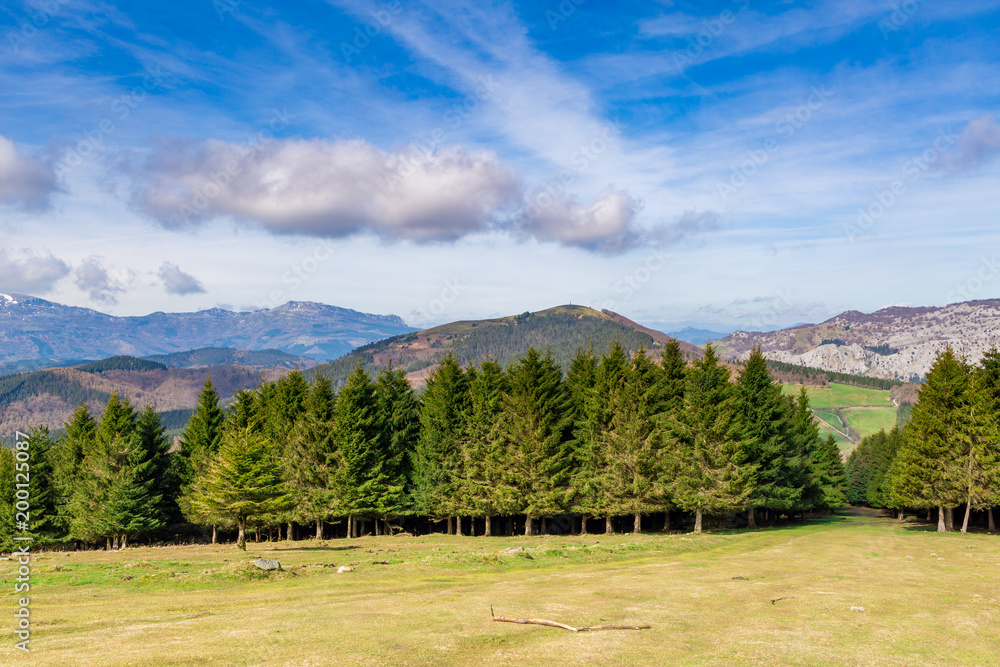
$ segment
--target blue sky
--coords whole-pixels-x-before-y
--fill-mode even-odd
[[[1000,130],[1000,1],[604,3],[588,0],[526,3],[312,2],[270,4],[253,0],[198,0],[170,3],[6,2],[0,12],[0,288],[121,315],[223,307],[246,310],[302,299],[399,316],[416,326],[535,310],[569,302],[604,307],[666,330],[683,325],[756,329],[824,319],[839,312],[999,297]]]

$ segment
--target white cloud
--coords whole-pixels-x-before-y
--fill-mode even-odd
[[[0,292],[20,292],[34,295],[49,292],[57,281],[69,274],[70,266],[50,253],[40,253],[25,249],[16,256],[11,256],[5,248],[0,248]]]
[[[10,140],[0,134],[0,204],[11,204],[34,210],[47,208],[50,196],[57,188],[56,177],[50,168],[21,154]]]
[[[426,155],[415,149],[390,154],[364,141],[278,140],[254,148],[210,140],[197,147],[177,146],[162,148],[147,164],[134,198],[140,208],[167,227],[188,227],[209,218],[226,215],[258,223],[271,233],[334,237],[371,233],[386,239],[425,242],[451,240],[497,226],[506,210],[519,204],[522,192],[516,175],[491,152],[472,153],[456,147]]]
[[[553,240],[565,245],[612,253],[619,252],[633,246],[640,237],[640,232],[633,223],[639,204],[626,192],[608,188],[588,204],[581,204],[567,196],[553,196],[543,191],[537,192],[530,198],[533,204],[522,218],[521,228],[523,232],[541,240]]]
[[[202,293],[206,292],[205,288],[199,280],[192,275],[185,272],[176,265],[169,262],[164,262],[159,269],[158,274],[164,285],[166,292],[170,294],[183,295]]]
[[[115,305],[118,301],[118,296],[126,291],[120,282],[112,277],[103,263],[103,258],[96,256],[92,256],[85,259],[74,271],[74,281],[77,287],[84,291],[88,292],[90,299],[95,302],[106,305]]]

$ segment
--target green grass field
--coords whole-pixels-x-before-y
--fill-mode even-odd
[[[857,444],[842,434],[844,421],[863,438],[884,428],[888,430],[894,426],[896,419],[896,408],[893,404],[889,391],[872,389],[832,383],[825,387],[807,386],[807,391],[814,413],[834,428],[819,424],[822,435],[832,434],[843,452],[852,448]],[[799,385],[783,385],[783,393],[796,396],[800,390]]]
[[[247,555],[225,545],[129,549],[125,552],[42,553],[32,562],[32,655],[17,654],[10,631],[0,651],[0,664],[119,666],[227,665],[995,665],[1000,638],[1000,594],[995,581],[1000,562],[1000,536],[980,534],[935,534],[928,526],[877,518],[874,512],[859,511],[847,516],[824,517],[777,528],[711,533],[516,538],[424,537],[368,537],[350,541],[251,544]],[[549,627],[491,622],[490,604],[500,616],[545,618],[569,624],[651,624],[651,630],[573,633]],[[245,561],[260,556],[278,558],[286,570],[270,576],[248,568]],[[13,609],[14,562],[1,562],[5,608]],[[332,565],[353,565],[355,571],[341,574]]]

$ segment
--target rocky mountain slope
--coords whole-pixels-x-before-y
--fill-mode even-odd
[[[915,380],[925,377],[939,351],[949,344],[975,364],[990,347],[1000,346],[1000,299],[964,302],[941,307],[890,307],[868,314],[850,310],[819,324],[803,325],[768,333],[736,331],[718,343],[721,355],[743,360],[757,344],[770,359],[835,371],[898,380]]]
[[[139,317],[116,317],[86,308],[66,306],[29,296],[0,294],[0,363],[33,361],[40,365],[64,365],[68,361],[94,360],[116,355],[146,356],[167,354],[207,347],[232,348],[252,351],[270,349],[323,361],[337,358],[357,347],[383,338],[413,331],[399,316],[370,314],[311,302],[289,302],[279,307],[246,312],[233,312],[217,308],[189,313],[154,313]]]

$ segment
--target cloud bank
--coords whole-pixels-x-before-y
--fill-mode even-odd
[[[29,250],[23,250],[16,257],[9,254],[6,249],[0,247],[0,292],[19,292],[34,295],[48,293],[56,282],[70,273],[70,266],[50,253],[40,253]]]
[[[191,229],[213,218],[227,216],[258,225],[272,234],[340,238],[369,233],[387,241],[450,242],[481,232],[504,231],[515,235],[608,254],[620,253],[663,230],[641,230],[635,219],[642,205],[627,192],[610,186],[589,202],[581,202],[564,191],[536,190],[527,198],[520,176],[491,152],[473,152],[457,147],[426,153],[415,148],[389,153],[361,140],[330,141],[293,139],[243,146],[212,140],[196,145],[178,143],[160,146],[134,173],[133,205],[169,229]]]
[[[198,279],[182,270],[176,265],[169,262],[164,262],[159,269],[158,274],[164,285],[165,290],[169,294],[180,295],[186,295],[206,292],[205,288]]]
[[[0,203],[22,207],[28,210],[38,210],[47,208],[51,194],[57,190],[57,182],[54,172],[48,167],[21,154],[10,140],[0,134]]]

